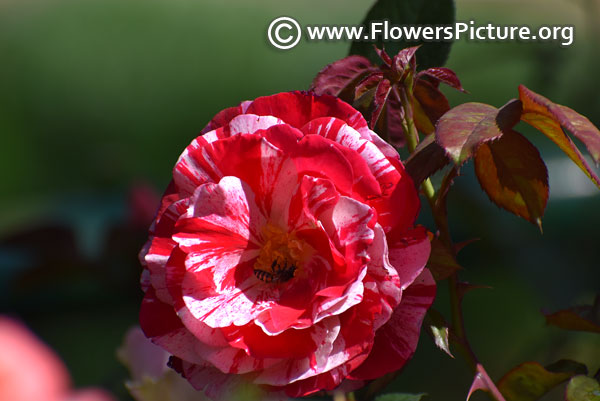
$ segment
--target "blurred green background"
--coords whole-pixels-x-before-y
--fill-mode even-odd
[[[356,0],[253,1],[181,0],[0,0],[0,312],[20,317],[65,360],[77,386],[102,385],[123,400],[128,399],[122,383],[127,374],[114,357],[126,328],[136,323],[139,300],[137,253],[143,242],[156,196],[165,188],[178,155],[217,111],[245,100],[281,91],[306,89],[321,67],[346,55],[349,42],[302,42],[289,52],[269,47],[265,32],[270,21],[281,15],[293,16],[302,24],[359,24],[372,3]],[[539,148],[549,167],[551,190],[542,236],[537,228],[491,205],[476,181],[470,165],[464,167],[449,199],[451,229],[455,240],[482,239],[461,252],[465,280],[494,287],[469,293],[464,304],[467,331],[475,350],[495,380],[521,361],[534,360],[546,364],[565,357],[587,363],[592,373],[600,367],[600,346],[597,336],[567,332],[545,326],[540,309],[554,310],[578,303],[590,303],[600,287],[599,256],[600,193],[545,137],[518,125]],[[500,106],[516,95],[520,82],[560,104],[568,105],[600,125],[600,82],[596,71],[600,60],[600,6],[598,0],[457,0],[457,19],[496,24],[575,24],[575,44],[563,49],[558,44],[457,42],[447,63],[459,76],[470,95],[446,91],[453,105],[476,100]],[[471,380],[465,364],[436,350],[431,340],[424,334],[414,359],[390,388],[406,392],[428,392],[432,400],[464,400]],[[436,306],[444,312],[447,299],[443,283]],[[558,389],[543,400],[562,399]],[[426,211],[421,222],[432,227]]]

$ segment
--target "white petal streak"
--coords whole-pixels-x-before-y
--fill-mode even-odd
[[[238,285],[217,289],[214,284],[208,283],[199,284],[190,272],[185,277],[182,284],[183,300],[192,315],[210,327],[242,326],[253,320],[263,311],[268,309],[273,301],[271,295],[262,283],[252,275]],[[221,294],[217,290],[223,291]]]
[[[215,164],[204,150],[204,145],[200,144],[198,140],[194,139],[190,145],[183,151],[177,162],[173,171],[173,178],[180,192],[184,196],[190,196],[198,186],[208,182],[213,182],[221,176],[220,172],[216,168]]]
[[[334,208],[338,202],[340,196],[334,184],[328,179],[319,178],[304,176],[302,180],[302,185],[304,206],[313,217],[317,217],[324,213],[326,210]]]
[[[252,114],[243,114],[235,117],[229,122],[230,134],[231,136],[242,133],[243,134],[252,134],[259,130],[268,128],[275,125],[283,124],[284,122],[278,118],[271,116],[260,116]]]
[[[378,224],[374,228],[375,236],[374,240],[369,249],[370,261],[368,265],[368,269],[369,277],[374,279],[373,286],[369,290],[380,294],[382,303],[384,307],[382,314],[376,316],[373,324],[375,331],[388,321],[391,316],[393,309],[400,303],[402,295],[402,291],[399,274],[389,261],[387,241],[383,228]]]
[[[297,169],[294,163],[291,159],[287,158],[281,162],[280,166],[269,165],[269,160],[263,159],[263,174],[261,178],[261,187],[268,195],[265,207],[270,210],[270,218],[274,225],[285,227],[289,225],[290,213],[289,209],[292,195],[298,191],[299,185],[299,179]]]
[[[316,314],[313,320],[316,323],[328,317],[328,316],[339,315],[362,301],[363,299],[364,286],[363,281],[367,272],[366,265],[360,272],[355,281],[349,285],[344,293],[341,297],[331,298],[320,304],[316,310]]]
[[[256,204],[253,191],[248,185],[236,177],[227,176],[222,178],[219,184],[206,184],[198,188],[194,193],[186,217],[197,218],[212,225],[223,228],[238,235],[242,238],[256,242],[258,233],[266,221]],[[194,238],[189,238],[188,241],[202,241],[202,236],[198,235]]]
[[[217,133],[217,130],[212,130],[202,135],[202,137],[208,144],[212,143],[217,140],[220,139]]]
[[[329,233],[332,228],[336,233],[342,246],[347,246],[360,241],[372,241],[374,237],[373,230],[367,226],[373,217],[373,212],[369,206],[351,198],[345,196],[341,196],[338,202],[333,209],[328,224],[324,221],[324,226]]]
[[[339,130],[335,138],[336,142],[358,152],[362,158],[366,161],[372,173],[377,180],[386,174],[396,172],[396,168],[392,165],[382,151],[373,143],[367,140],[363,139],[359,133],[348,125],[344,125]]]

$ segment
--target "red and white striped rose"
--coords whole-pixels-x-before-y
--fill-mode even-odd
[[[180,156],[150,232],[150,239],[141,253],[144,296],[139,320],[146,335],[174,356],[171,363],[193,386],[216,398],[224,398],[240,382],[252,382],[266,389],[296,397],[346,384],[352,387],[402,367],[416,349],[422,320],[435,295],[435,283],[425,265],[431,248],[425,229],[413,226],[419,209],[418,195],[395,150],[370,130],[360,113],[345,103],[333,97],[293,91],[260,98],[220,112]]]

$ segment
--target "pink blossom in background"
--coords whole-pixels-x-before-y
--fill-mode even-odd
[[[139,327],[133,327],[126,332],[123,344],[118,351],[118,356],[121,361],[130,370],[130,378],[125,384],[132,396],[138,401],[202,401],[207,399],[198,392],[183,378],[167,366],[169,354],[161,348],[151,342],[145,336]]]
[[[76,391],[71,389],[71,380],[68,372],[63,363],[53,351],[43,343],[21,323],[11,318],[0,316],[0,400],[5,401],[115,401],[115,399],[106,392],[99,389],[85,389]]]
[[[131,225],[135,227],[147,227],[152,221],[160,201],[160,197],[156,190],[149,184],[143,182],[136,182],[130,187],[128,195],[128,210],[129,214],[128,218]]]

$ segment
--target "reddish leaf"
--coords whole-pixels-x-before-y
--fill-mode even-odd
[[[549,314],[545,314],[547,323],[567,330],[586,331],[600,333],[600,295],[597,295],[593,305],[576,306],[568,309],[559,311]]]
[[[520,120],[521,118],[523,106],[521,101],[517,99],[511,99],[504,105],[499,109],[497,114],[496,121],[501,130],[503,131],[512,129]]]
[[[498,388],[505,397],[507,401],[536,401],[553,388],[577,374],[577,371],[565,372],[554,372],[546,369],[537,362],[526,362],[512,369],[503,376],[498,383]],[[572,366],[575,370],[580,368]]]
[[[419,144],[415,150],[405,162],[405,166],[406,170],[413,180],[413,181],[418,188],[423,181],[448,164],[450,161],[443,149],[435,142],[435,138],[433,135],[429,135],[421,142]]]
[[[445,84],[462,92],[466,92],[462,86],[460,81],[456,74],[451,69],[443,67],[433,67],[418,73],[417,78],[424,76],[430,77],[437,81],[445,83]]]
[[[490,105],[479,103],[465,103],[454,108],[449,111],[440,118],[436,127],[436,135],[437,141],[446,151],[449,156],[456,164],[460,165],[470,158],[475,147],[485,141],[497,138],[503,134],[495,123],[495,117],[498,110]]]
[[[585,160],[577,147],[565,133],[562,128],[566,129],[584,143],[596,164],[600,163],[600,131],[588,119],[569,108],[552,102],[546,98],[530,90],[521,84],[519,90],[520,98],[523,104],[523,112],[521,119],[536,128],[549,138],[575,162],[600,189],[600,180]]]
[[[513,131],[505,133],[499,140],[482,144],[475,153],[475,171],[482,189],[486,192],[491,201],[500,207],[537,225],[541,228],[541,221],[548,199],[548,180],[547,169],[536,148],[525,137]]]
[[[369,120],[369,125],[372,129],[376,124],[382,112],[387,100],[390,93],[392,87],[390,81],[386,79],[382,79],[378,84],[375,92],[375,96],[373,100],[373,106],[374,108]]]
[[[477,364],[476,369],[476,373],[474,379],[467,396],[466,401],[469,401],[470,397],[475,391],[480,390],[485,391],[489,393],[498,401],[506,401],[481,364]]]
[[[353,55],[334,62],[323,68],[317,75],[313,81],[310,89],[319,95],[324,94],[339,96],[344,90],[353,83],[358,81],[369,72],[376,71],[376,69],[367,58],[361,56]]]
[[[434,237],[431,242],[431,251],[429,259],[427,263],[427,267],[430,270],[436,281],[444,280],[462,268],[456,260],[451,250],[448,249],[438,238]]]
[[[354,99],[358,99],[368,91],[376,87],[383,77],[383,72],[376,72],[370,74],[361,80],[356,86],[354,94]]]
[[[392,66],[396,72],[402,75],[403,72],[409,68],[413,71],[416,71],[416,59],[415,54],[420,46],[415,46],[402,49],[394,57],[392,62]]]
[[[453,108],[441,117],[436,127],[436,137],[438,142],[446,151],[451,158],[457,165],[461,165],[472,156],[475,149],[481,144],[500,137],[504,131],[511,129],[519,120],[521,113],[521,105],[519,101],[511,100],[500,109],[481,103],[466,103]]]
[[[388,140],[392,145],[400,147],[405,145],[405,135],[402,126],[404,119],[404,112],[401,106],[401,102],[392,88],[392,92],[387,101],[385,111],[386,116],[385,121],[385,126],[383,129]]]
[[[377,54],[385,64],[389,67],[391,67],[392,63],[392,60],[383,47],[380,49],[376,46],[374,44],[373,48],[374,46],[375,51]]]
[[[429,135],[435,131],[435,125],[440,118],[450,109],[448,101],[442,92],[429,82],[425,80],[417,80],[413,90],[414,100],[413,104],[415,125],[419,131]]]

